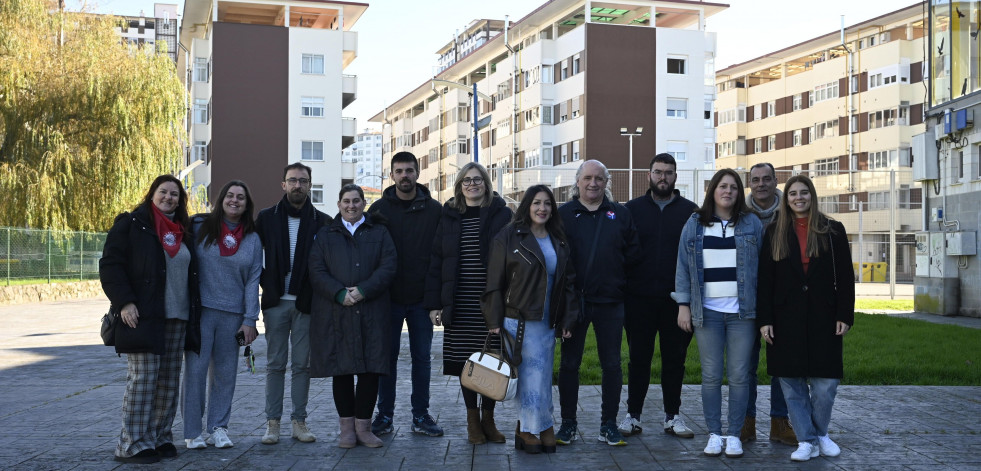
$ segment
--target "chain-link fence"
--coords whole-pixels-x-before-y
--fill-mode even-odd
[[[885,282],[912,283],[915,270],[914,234],[922,225],[922,189],[912,181],[912,173],[910,169],[884,170],[839,171],[822,169],[811,170],[803,169],[777,171],[778,189],[782,191],[786,181],[795,174],[803,173],[811,177],[816,189],[816,202],[824,213],[844,224],[850,241],[856,280],[862,282]],[[492,169],[493,188],[505,198],[514,210],[525,189],[534,184],[542,183],[551,187],[559,204],[570,200],[575,180],[576,168],[543,167],[526,169]],[[645,194],[650,184],[648,168],[632,172],[624,169],[611,169],[610,189],[614,199],[622,203]],[[706,187],[717,170],[690,170],[682,169],[677,172],[676,188],[685,197],[700,205],[704,199]],[[750,195],[748,170],[736,170],[742,175],[747,199]],[[449,178],[448,189],[440,193],[440,198],[444,200],[452,196],[453,178]]]
[[[46,283],[58,281],[98,279],[98,262],[101,256],[106,234],[89,232],[61,231],[0,227],[0,285]]]

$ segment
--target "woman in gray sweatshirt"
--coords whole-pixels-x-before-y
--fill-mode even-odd
[[[189,352],[185,353],[184,401],[183,405],[184,437],[188,449],[202,449],[211,444],[219,448],[233,447],[233,442],[228,438],[227,430],[236,381],[236,365],[240,344],[249,345],[257,336],[256,322],[259,314],[259,282],[262,266],[262,246],[254,227],[254,204],[245,182],[234,180],[227,183],[220,191],[215,208],[207,215],[194,217],[195,248],[199,263],[201,301],[202,307],[200,353]],[[202,426],[205,404],[205,393],[210,367],[212,380],[208,394],[207,440]]]

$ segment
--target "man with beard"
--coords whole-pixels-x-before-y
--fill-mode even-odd
[[[418,159],[410,152],[398,152],[391,158],[390,176],[394,184],[384,190],[383,197],[372,205],[368,212],[386,224],[395,244],[398,258],[396,277],[390,289],[391,301],[389,321],[387,326],[390,345],[390,373],[380,379],[377,403],[378,412],[372,423],[372,433],[378,436],[392,432],[396,394],[397,364],[403,322],[407,325],[411,358],[411,395],[412,431],[430,436],[443,436],[443,430],[429,413],[431,366],[431,353],[433,326],[428,313],[423,307],[424,285],[436,230],[441,214],[441,205],[431,197],[427,187],[417,183],[419,172]]]
[[[311,186],[311,169],[299,162],[285,166],[282,185],[285,195],[277,205],[261,210],[256,219],[256,230],[262,242],[264,253],[264,266],[260,280],[262,291],[261,305],[267,344],[267,368],[265,397],[266,431],[261,440],[264,444],[278,444],[283,403],[285,372],[290,349],[292,345],[291,394],[293,410],[291,414],[292,437],[304,443],[314,442],[316,438],[308,429],[305,422],[310,380],[309,368],[310,348],[309,332],[312,291],[308,276],[307,263],[313,239],[320,227],[331,224],[331,218],[314,208],[308,196]]]
[[[625,304],[625,326],[629,350],[627,414],[618,428],[626,436],[642,432],[640,419],[649,384],[656,336],[660,333],[661,373],[662,398],[665,415],[663,426],[665,433],[691,439],[695,435],[686,425],[680,414],[681,394],[686,353],[693,335],[680,329],[677,324],[678,306],[669,296],[675,287],[675,275],[679,241],[683,226],[697,207],[695,203],[684,198],[675,188],[677,177],[675,160],[670,154],[660,153],[652,159],[649,173],[650,189],[643,195],[630,201],[625,205],[634,217],[642,247],[643,261],[628,271]]]

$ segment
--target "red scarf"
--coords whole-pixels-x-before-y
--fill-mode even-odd
[[[150,206],[152,207],[154,215],[154,221],[156,232],[165,251],[171,258],[175,257],[179,251],[182,242],[183,230],[179,223],[172,221],[151,202]]]
[[[230,256],[236,253],[243,237],[244,225],[240,223],[234,230],[230,230],[225,221],[222,221],[219,247],[220,255],[223,256]]]

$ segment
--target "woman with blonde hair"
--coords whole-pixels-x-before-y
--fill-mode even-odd
[[[792,461],[806,461],[819,455],[838,456],[841,450],[827,435],[837,387],[843,375],[843,337],[854,323],[855,290],[850,250],[844,226],[818,211],[816,188],[807,176],[797,175],[787,180],[776,222],[767,230],[759,257],[757,314],[756,323],[767,345],[767,368],[770,375],[779,378],[788,407],[789,416],[798,440],[798,448],[791,456]]]
[[[486,284],[490,242],[499,231],[511,221],[512,213],[503,199],[491,190],[491,181],[486,169],[477,162],[469,162],[458,173],[454,187],[454,197],[445,203],[437,229],[426,284],[425,306],[434,325],[445,327],[443,349],[445,375],[459,376],[468,357],[483,348],[488,329],[481,311],[480,299]],[[477,392],[462,387],[462,392],[467,409],[468,437],[470,443],[479,444],[488,442],[505,443],[505,437],[497,429],[494,420],[494,400],[484,397],[478,410]]]

